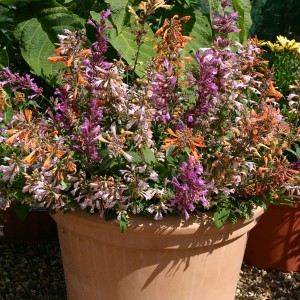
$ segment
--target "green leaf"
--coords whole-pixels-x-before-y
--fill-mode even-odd
[[[122,233],[126,231],[128,227],[128,220],[123,212],[122,214],[121,212],[121,217],[119,225],[120,225],[120,230]]]
[[[117,31],[117,34],[120,34],[122,31],[123,25],[127,14],[129,14],[127,8],[129,1],[127,0],[119,1],[121,0],[105,0],[106,3],[109,4],[111,12],[112,12],[111,16],[112,22]]]
[[[71,187],[71,183],[66,183],[65,181],[61,181],[60,186],[61,184],[62,189],[65,190],[69,189]]]
[[[268,207],[266,203],[263,201],[261,205],[263,207],[264,211],[265,212],[266,212]]]
[[[52,55],[55,48],[47,34],[43,29],[41,24],[37,18],[33,18],[26,21],[19,23],[16,28],[14,33],[16,38],[19,42],[22,55],[24,59],[32,69],[36,75],[46,77],[48,76],[53,77],[53,75],[58,68],[58,64],[50,64],[48,57]]]
[[[69,11],[64,7],[54,7],[48,8],[42,10],[38,15],[38,19],[44,29],[53,43],[58,41],[57,34],[63,34],[65,29],[67,29],[71,31],[75,31],[84,28],[85,20],[74,14]]]
[[[14,114],[14,110],[10,107],[6,107],[6,109],[4,113],[4,118],[5,122],[9,122],[7,123],[11,122]]]
[[[0,31],[3,32],[5,35],[5,31],[9,30],[9,31],[13,29],[15,15],[14,15],[14,10],[2,4],[0,4],[0,26],[1,24]]]
[[[37,13],[37,17],[31,18],[21,22],[17,25],[14,34],[19,43],[22,55],[24,59],[28,64],[36,75],[45,78],[50,84],[55,76],[55,71],[60,68],[61,64],[50,64],[48,57],[52,55],[55,48],[53,44],[54,41],[58,42],[57,34],[64,34],[64,29],[68,29],[72,31],[83,28],[84,24],[83,20],[70,12],[65,7],[54,7],[43,9]]]
[[[130,162],[136,164],[141,162],[143,161],[140,155],[137,153],[133,151],[126,151],[129,155],[133,157],[133,160]]]
[[[115,28],[113,23],[107,20],[107,25],[114,27],[107,31],[106,33],[109,39],[109,42],[116,51],[121,53],[122,57],[129,65],[134,65],[136,55],[139,51],[138,64],[135,70],[136,74],[141,77],[143,73],[147,66],[144,62],[150,61],[152,58],[156,57],[156,53],[153,48],[155,44],[153,40],[154,34],[150,26],[146,28],[148,32],[144,38],[148,41],[142,44],[139,50],[135,41],[135,35],[130,32],[130,27],[124,25],[120,34]],[[92,17],[95,21],[99,22],[100,18],[99,13],[92,11],[90,13]]]
[[[27,3],[34,2],[38,2],[42,0],[0,0],[0,4],[2,1],[2,3],[9,4],[16,4],[18,2]]]
[[[172,145],[166,149],[166,158],[170,157],[176,148],[176,146],[174,145]]]
[[[248,35],[250,29],[252,24],[251,13],[251,4],[250,0],[232,0],[234,8],[239,14],[238,22],[238,26],[241,30],[239,33],[239,39],[241,43],[245,43],[247,39]]]
[[[195,10],[191,15],[191,19],[183,26],[183,35],[187,35],[193,38],[193,41],[186,44],[186,46],[182,52],[181,56],[188,56],[192,53],[195,53],[199,48],[206,47],[210,47],[212,39],[212,31],[210,23],[208,17],[204,15],[199,11]]]
[[[151,164],[156,162],[156,159],[154,154],[151,149],[147,148],[142,148],[142,154],[143,152],[144,159],[147,164]]]
[[[9,65],[9,58],[7,53],[6,48],[3,48],[0,52],[0,68],[2,68]]]
[[[218,0],[208,0],[208,2],[210,9],[210,17],[212,21],[212,13],[217,13],[217,12],[221,13],[222,11],[221,4],[220,6],[221,2]]]
[[[107,157],[105,158],[103,158],[103,160],[99,167],[99,170],[102,171],[103,171],[107,169],[111,169],[112,168],[118,164],[116,159],[111,158]]]
[[[135,41],[135,35],[132,34],[129,27],[124,27],[122,31],[119,35],[115,36],[111,35],[109,41],[114,48],[121,53],[123,58],[128,62],[126,63],[133,65],[135,61],[135,57],[138,51],[138,47]],[[138,63],[141,63],[136,67],[136,72],[138,76],[142,76],[144,71],[147,66],[144,62],[149,61],[156,56],[156,52],[153,48],[155,44],[154,42],[150,40],[141,45],[139,54]],[[150,33],[150,28],[148,33],[145,38],[150,35],[152,39],[154,37]]]
[[[215,224],[217,228],[221,228],[226,220],[228,219],[230,214],[230,210],[227,208],[222,208],[220,209],[214,213],[214,218]]]

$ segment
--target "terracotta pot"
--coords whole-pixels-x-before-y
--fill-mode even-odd
[[[68,299],[72,300],[97,299],[113,300],[170,299],[174,300],[211,299],[233,300],[247,240],[247,233],[256,223],[256,219],[264,212],[260,207],[256,212],[254,219],[233,224],[229,222],[221,230],[214,227],[212,214],[205,214],[197,218],[191,218],[187,221],[181,221],[174,216],[169,216],[160,221],[156,221],[136,216],[125,233],[120,233],[118,224],[104,221],[97,216],[82,212],[74,212],[66,214],[57,214],[53,216],[57,224],[65,275]]]
[[[46,241],[57,238],[57,232],[56,225],[52,218],[49,215],[47,211],[30,211],[25,219],[25,220],[20,219],[14,212],[10,213],[3,229],[4,239],[12,243],[27,244],[40,243],[38,242]]]
[[[261,218],[257,226],[250,232],[244,259],[245,263],[267,270],[277,269],[285,272],[300,271],[300,205],[298,204],[293,207],[285,205],[270,205],[267,211]]]

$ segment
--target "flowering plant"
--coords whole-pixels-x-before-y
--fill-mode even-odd
[[[299,126],[299,87],[300,65],[300,43],[294,40],[288,40],[286,37],[278,35],[275,43],[268,41],[260,41],[260,44],[266,49],[262,54],[263,58],[269,61],[269,65],[274,71],[274,78],[279,91],[284,95],[278,102],[283,115],[290,124],[296,131]],[[299,141],[292,146],[292,149],[288,149],[289,154],[288,158],[292,163],[293,166],[300,163],[300,154]]]
[[[263,53],[263,57],[269,61],[269,67],[274,68],[274,78],[279,91],[286,96],[290,93],[290,85],[294,84],[294,81],[297,80],[299,74],[300,58],[300,43],[294,40],[289,40],[285,37],[278,35],[275,43],[268,41],[261,41],[261,45],[267,50]]]
[[[213,29],[220,34],[213,40],[211,48],[200,49],[190,57],[181,57],[181,51],[192,38],[182,34],[182,26],[189,18],[175,16],[165,21],[155,34],[157,56],[145,63],[145,72],[136,79],[135,66],[126,65],[121,57],[111,61],[107,60],[108,40],[105,34],[108,29],[106,21],[111,11],[100,12],[100,22],[91,20],[87,23],[96,28],[96,41],[89,46],[84,31],[73,32],[66,30],[65,35],[59,35],[60,43],[53,56],[49,58],[52,63],[62,62],[63,66],[60,73],[61,85],[49,100],[50,106],[44,111],[36,100],[43,98],[43,89],[37,86],[29,75],[21,76],[4,67],[2,87],[10,86],[13,95],[1,88],[0,111],[2,152],[0,158],[0,173],[2,200],[2,209],[10,205],[13,189],[19,186],[30,203],[48,208],[52,211],[80,209],[118,220],[122,231],[126,229],[131,214],[151,215],[158,221],[168,214],[177,214],[189,219],[190,214],[209,210],[214,212],[216,225],[220,227],[228,218],[235,222],[238,217],[246,218],[252,215],[254,207],[275,199],[287,199],[289,195],[299,194],[299,168],[293,167],[284,154],[299,138],[299,128],[293,128],[282,114],[276,102],[283,96],[275,89],[271,71],[260,55],[261,50],[256,40],[248,40],[244,46],[227,38],[229,33],[238,31],[236,25],[237,13],[227,11],[229,0],[221,0],[221,11],[213,15]],[[141,2],[137,13],[131,8],[137,28],[133,27],[137,42],[144,42],[145,31],[139,29],[143,24],[143,19],[159,7],[166,7],[164,1]]]

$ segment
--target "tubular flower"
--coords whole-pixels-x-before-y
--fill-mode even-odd
[[[110,27],[106,25],[106,21],[111,12],[112,11],[108,10],[100,13],[100,19],[99,23],[93,20],[88,20],[87,24],[91,25],[95,28],[97,32],[96,37],[96,42],[93,43],[91,47],[91,51],[92,57],[91,63],[99,66],[103,63],[105,59],[104,55],[106,52],[108,48],[107,42],[108,40],[104,33],[105,33],[106,30],[110,28]]]
[[[107,52],[109,48],[117,46],[112,39],[108,45],[108,36],[115,38],[114,34],[107,34],[109,10],[100,13],[100,21],[88,21],[96,35],[93,43],[89,43],[85,29],[74,32],[67,30],[59,37],[59,43],[50,61],[59,63],[57,88],[49,99],[49,108],[45,109],[45,97],[29,76],[21,76],[4,68],[0,90],[0,194],[7,195],[23,190],[26,200],[56,210],[82,209],[94,213],[114,215],[123,230],[131,214],[152,214],[157,221],[170,212],[188,218],[191,213],[210,209],[220,214],[224,207],[227,217],[234,220],[236,216],[248,217],[255,206],[284,193],[284,191],[300,195],[300,179],[299,160],[293,164],[285,158],[299,152],[295,147],[299,142],[299,82],[295,82],[293,94],[288,97],[286,106],[282,109],[283,100],[275,85],[280,86],[274,72],[263,57],[259,41],[252,39],[243,45],[231,39],[232,35],[227,33],[236,31],[237,14],[228,8],[230,0],[219,0],[221,12],[213,15],[212,26],[222,34],[213,39],[209,48],[200,48],[191,58],[182,56],[182,50],[191,39],[183,34],[185,23],[191,18],[175,16],[164,21],[153,37],[157,39],[155,56],[144,62],[143,50],[151,33],[148,29],[149,21],[156,19],[155,10],[168,7],[165,0],[140,0],[136,12],[129,7],[134,16],[131,20],[130,36],[136,44],[136,54],[121,48],[124,53]],[[286,46],[295,51],[299,45],[281,39],[280,47]],[[12,95],[8,96],[4,90],[6,83],[12,86]],[[38,100],[28,101],[28,97],[40,96]],[[9,203],[5,201],[2,206],[4,210]],[[295,53],[288,54],[297,58]],[[192,59],[194,64],[187,65]]]
[[[98,153],[98,139],[100,135],[100,131],[101,127],[99,125],[103,117],[102,110],[99,108],[97,106],[96,100],[92,100],[90,111],[84,119],[84,121],[81,127],[81,131],[77,135],[73,134],[71,138],[74,142],[73,148],[86,155],[86,159],[91,162],[100,162],[101,160]]]
[[[175,134],[172,129],[168,128],[167,131],[174,138],[166,137],[163,142],[165,144],[161,147],[165,150],[169,148],[170,146],[174,146],[177,148],[176,153],[178,150],[182,151],[186,151],[188,154],[188,149],[190,149],[195,159],[198,160],[198,151],[196,147],[205,147],[204,143],[203,145],[204,138],[200,136],[196,137],[193,136],[193,131],[192,129],[185,126],[182,130],[176,130]]]
[[[100,142],[108,143],[107,147],[109,152],[109,156],[115,158],[117,158],[121,153],[128,161],[132,161],[133,157],[124,151],[125,146],[126,136],[132,132],[121,130],[121,133],[118,137],[116,133],[116,127],[112,125],[110,129],[111,133],[112,134],[107,134],[107,139],[106,139],[101,136],[98,138]]]
[[[199,68],[199,72],[195,73],[198,77],[198,80],[192,75],[188,73],[189,82],[189,86],[197,86],[197,91],[196,95],[197,97],[197,101],[194,107],[189,110],[187,117],[189,123],[194,124],[199,116],[204,113],[208,111],[208,110],[212,104],[210,101],[212,97],[217,96],[219,88],[218,87],[216,78],[216,74],[218,74],[218,59],[213,51],[206,51],[203,55],[203,52],[200,48],[195,55]]]
[[[8,96],[0,84],[0,111],[4,111],[7,107],[11,107],[11,105],[7,103],[8,97]]]
[[[8,69],[10,68],[5,67],[2,72],[2,76],[3,76],[5,80],[0,83],[3,86],[9,83],[12,87],[11,86],[11,91],[13,92],[18,90],[31,91],[31,92],[27,98],[32,99],[39,96],[43,93],[43,89],[36,84],[29,74],[27,74],[24,76],[20,76],[19,73],[13,73]]]
[[[155,36],[162,38],[154,47],[158,54],[158,56],[155,60],[156,65],[158,70],[160,69],[160,65],[166,58],[174,65],[179,69],[183,68],[183,61],[191,62],[191,57],[186,57],[178,58],[176,54],[181,50],[185,48],[187,42],[192,41],[192,38],[187,36],[183,36],[181,32],[182,30],[182,22],[187,22],[190,18],[188,15],[179,19],[179,15],[175,15],[172,19],[165,19],[163,26],[156,31]]]
[[[152,78],[152,85],[148,92],[149,97],[151,100],[152,104],[154,104],[156,109],[156,118],[166,123],[170,120],[171,116],[170,108],[171,108],[179,104],[179,96],[174,91],[177,84],[177,77],[174,73],[173,69],[171,65],[167,59],[165,59],[159,73],[155,74],[151,74],[155,78]]]
[[[226,8],[231,6],[228,0],[222,0],[221,2],[221,6],[223,11],[222,14],[213,13],[212,15],[213,19],[212,21],[213,25],[212,28],[217,31],[221,33],[239,32],[241,30],[236,27],[236,21],[238,17],[238,13],[237,12],[233,12],[227,13],[225,10]]]
[[[208,208],[208,201],[206,197],[208,190],[204,181],[202,178],[203,168],[200,164],[196,163],[196,159],[192,156],[190,156],[189,161],[183,163],[181,168],[179,168],[180,172],[177,178],[173,178],[172,183],[176,190],[174,198],[171,202],[171,206],[176,206],[182,213],[187,220],[189,217],[189,213],[196,209],[197,205],[201,204],[204,208]]]

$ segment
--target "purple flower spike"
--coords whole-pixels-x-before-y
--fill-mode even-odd
[[[197,205],[200,203],[204,208],[208,208],[208,201],[206,197],[208,191],[205,183],[202,177],[203,169],[202,165],[196,162],[195,158],[192,155],[187,163],[185,161],[180,169],[180,173],[181,172],[177,178],[173,178],[172,183],[175,188],[176,192],[172,201],[171,199],[171,205],[176,207],[182,212],[186,219],[190,218],[189,217],[189,213],[195,210]]]
[[[170,119],[169,107],[174,106],[178,103],[179,99],[178,95],[174,92],[177,82],[177,76],[175,76],[174,71],[171,65],[167,59],[166,59],[163,64],[159,74],[153,74],[152,89],[151,101],[155,104],[157,114],[156,118],[162,122],[167,123]]]
[[[24,76],[20,76],[19,73],[13,73],[8,69],[10,68],[5,67],[4,69],[3,67],[2,76],[7,80],[5,80],[1,82],[0,83],[3,87],[5,85],[8,83],[12,85],[11,91],[13,92],[17,90],[31,90],[32,92],[28,97],[29,99],[33,99],[33,98],[41,95],[43,91],[42,87],[38,87],[36,83],[34,83],[32,78],[31,78],[29,74],[27,74]]]
[[[197,86],[197,93],[196,91],[197,100],[196,105],[188,111],[186,116],[190,126],[195,126],[195,123],[200,115],[207,112],[211,105],[210,100],[213,97],[218,95],[218,87],[216,83],[218,71],[219,60],[214,56],[216,56],[214,52],[210,50],[202,54],[202,50],[198,50],[195,55],[199,68],[198,78],[197,79],[192,75],[188,73],[189,83],[190,86]]]
[[[85,118],[84,122],[81,127],[81,136],[72,135],[71,138],[74,142],[73,148],[80,152],[85,154],[88,160],[92,162],[100,162],[101,160],[98,154],[98,139],[101,134],[99,134],[101,129],[99,124],[103,117],[102,112],[97,106],[96,99],[91,102],[90,114]]]
[[[106,30],[110,28],[110,27],[106,25],[106,20],[111,13],[111,12],[112,11],[108,10],[106,11],[102,11],[100,14],[101,18],[98,24],[97,22],[92,20],[88,20],[87,23],[95,28],[97,32],[96,37],[96,42],[94,42],[91,46],[92,53],[93,59],[92,63],[93,62],[98,65],[104,62],[104,53],[108,50],[108,46],[107,45],[108,39],[104,34]]]
[[[241,30],[236,27],[236,22],[238,18],[238,13],[236,12],[231,12],[229,13],[225,12],[226,7],[230,7],[231,5],[228,0],[223,0],[221,1],[221,5],[223,12],[223,14],[215,13],[212,14],[212,18],[213,18],[212,22],[213,24],[212,28],[217,31],[221,33],[225,33],[226,34],[232,32],[238,32]]]

